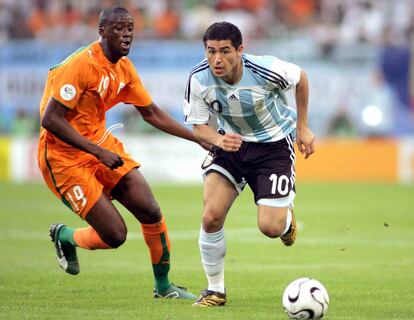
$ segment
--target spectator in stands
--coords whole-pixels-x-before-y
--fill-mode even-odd
[[[180,16],[177,10],[175,9],[173,4],[168,3],[164,11],[160,12],[154,19],[154,26],[155,36],[159,38],[172,38],[176,36],[178,32],[180,24]]]

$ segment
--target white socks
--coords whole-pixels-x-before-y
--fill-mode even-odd
[[[286,225],[285,229],[282,234],[282,235],[286,234],[286,231],[287,233],[291,225],[292,219],[292,215],[291,210],[289,207],[288,210],[286,218]]]
[[[224,235],[224,228],[216,232],[212,233],[206,233],[201,226],[200,230],[199,241],[198,240],[199,245],[202,263],[207,277],[208,283],[208,290],[217,291],[223,293],[225,292],[224,285],[224,260],[226,252],[226,245]]]

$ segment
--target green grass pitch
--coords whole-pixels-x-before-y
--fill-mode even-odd
[[[327,288],[331,301],[326,319],[414,319],[414,186],[393,184],[298,184],[295,210],[299,225],[298,242],[291,248],[284,247],[278,239],[268,239],[257,230],[256,211],[249,189],[239,198],[230,212],[225,226],[227,243],[226,274],[228,305],[221,308],[201,309],[193,307],[189,301],[157,300],[152,299],[152,278],[149,254],[140,233],[140,228],[130,214],[120,208],[129,228],[128,241],[118,250],[96,251],[78,250],[82,273],[76,276],[65,274],[57,265],[53,246],[48,237],[48,226],[54,222],[63,222],[71,226],[86,225],[58,201],[44,185],[24,184],[0,184],[0,319],[250,319],[287,319],[281,304],[282,291],[290,281],[303,276],[319,279]],[[202,203],[202,186],[153,186],[153,191],[166,217],[172,242],[172,270],[169,276],[174,283],[186,286],[197,294],[207,286],[199,255],[197,242]]]

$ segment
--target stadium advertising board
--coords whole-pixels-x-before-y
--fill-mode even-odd
[[[410,183],[414,182],[414,139],[401,140],[381,139],[351,140],[341,139],[318,140],[316,153],[305,161],[301,155],[297,153],[297,175],[301,182],[306,181],[349,182],[399,182]],[[200,166],[206,155],[206,151],[191,142],[173,137],[154,135],[145,135],[140,137],[126,136],[121,137],[129,153],[142,164],[141,170],[150,182],[165,183],[202,183],[202,172]],[[26,181],[40,181],[40,175],[36,160],[37,142],[36,138],[30,139],[17,138],[15,139],[0,139],[0,158],[1,164],[0,177],[1,181],[9,180],[21,182]]]

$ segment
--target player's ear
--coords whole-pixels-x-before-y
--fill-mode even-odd
[[[238,53],[241,54],[243,53],[244,47],[242,44],[237,48]]]
[[[102,39],[103,36],[104,37],[105,32],[104,27],[105,26],[99,26],[98,29],[98,33]]]

